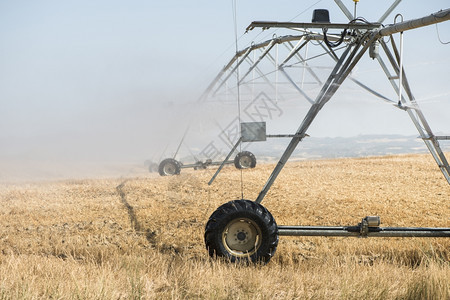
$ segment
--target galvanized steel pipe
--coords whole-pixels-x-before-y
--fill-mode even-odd
[[[426,26],[450,20],[450,9],[445,9],[422,18],[410,20],[409,21],[401,22],[397,24],[390,25],[380,30],[378,33],[381,36],[386,36],[405,31]]]
[[[450,237],[450,228],[426,228],[392,227],[369,227],[369,231],[365,234],[361,234],[360,230],[360,226],[278,226],[278,232],[279,236],[325,236],[358,237],[362,236],[373,237]]]

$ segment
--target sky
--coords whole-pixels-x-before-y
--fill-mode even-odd
[[[92,1],[22,0],[12,1],[0,0],[0,162],[11,161],[53,160],[68,161],[138,161],[158,157],[168,148],[173,152],[197,106],[193,105],[213,78],[236,52],[235,27],[238,38],[237,49],[242,49],[268,35],[256,29],[244,35],[245,28],[251,21],[259,20],[310,22],[313,9],[320,8],[330,9],[331,22],[347,22],[346,18],[332,0],[312,1],[267,1],[243,0],[236,3],[236,23],[233,18],[232,1],[174,1],[134,0],[130,1],[102,0]],[[450,21],[404,33],[404,65],[414,93],[435,132],[450,133],[450,93],[448,87],[450,60],[449,54],[450,44],[444,45],[438,41],[437,29],[443,42],[450,42]],[[322,111],[309,134],[320,137],[355,136],[365,134],[417,134],[406,114],[375,98],[356,90],[355,86],[343,86],[333,102]],[[405,20],[421,17],[449,7],[449,1],[438,0],[434,1],[404,0],[384,23],[393,23],[394,14],[401,13]],[[360,0],[357,7],[358,14],[370,21],[376,21],[393,1]],[[301,116],[287,112],[305,110],[303,105],[283,107],[286,114],[274,122],[273,129],[292,133],[301,122]],[[355,70],[354,76],[365,80],[378,87],[380,77],[372,74],[377,67],[370,60]],[[206,136],[202,139],[186,140],[193,149],[201,149],[211,138]],[[204,118],[203,126],[214,129],[214,124],[207,124],[216,116],[210,115]],[[342,1],[353,11],[353,0]]]

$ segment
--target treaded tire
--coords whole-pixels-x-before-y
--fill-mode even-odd
[[[275,253],[278,243],[278,227],[271,213],[264,207],[260,204],[249,200],[234,200],[220,206],[210,217],[206,225],[204,238],[207,249],[211,257],[224,257],[228,259],[232,262],[244,262],[267,263]]]
[[[158,171],[161,176],[165,176],[180,175],[181,165],[177,160],[171,158],[168,158],[164,160],[159,164]]]
[[[234,160],[234,164],[237,169],[255,168],[256,164],[256,158],[253,153],[252,153],[248,151],[242,151],[237,154]]]

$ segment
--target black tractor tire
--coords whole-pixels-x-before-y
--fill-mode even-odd
[[[232,262],[257,263],[267,263],[275,253],[278,243],[278,227],[271,213],[262,205],[249,200],[234,200],[220,206],[210,217],[207,223],[204,236],[206,247],[211,257],[223,257]]]
[[[252,153],[248,151],[242,151],[237,154],[234,160],[234,164],[237,169],[242,169],[255,168],[256,164],[256,158],[253,153]]]
[[[148,169],[150,173],[155,173],[159,171],[159,167],[157,163],[150,162],[148,166]]]
[[[180,175],[181,165],[177,160],[171,158],[166,158],[168,159],[165,159],[159,164],[158,171],[161,176],[167,176]]]

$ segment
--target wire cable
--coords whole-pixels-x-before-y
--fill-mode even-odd
[[[449,44],[450,44],[450,41],[446,42],[443,42],[440,37],[438,26],[438,24],[436,24],[436,30],[438,39],[440,43],[444,45]]]
[[[239,126],[238,128],[239,132],[239,136],[241,133],[241,113],[240,92],[240,86],[239,61],[239,57],[237,57],[236,62],[238,67],[236,68],[237,90],[237,100],[238,118]],[[237,21],[237,9],[236,0],[232,0],[233,19],[234,23],[235,43],[235,47],[236,55],[239,51],[238,46]],[[244,199],[244,192],[243,175],[243,171],[241,167],[240,171],[241,195],[241,199]],[[239,152],[242,152],[242,143],[243,142],[239,143]]]
[[[345,30],[341,33],[341,36],[339,40],[333,43],[334,42],[329,41],[327,37],[327,33],[328,29],[327,28],[323,28],[323,32],[325,44],[330,48],[338,47],[343,41],[347,33],[347,29],[343,29]]]

